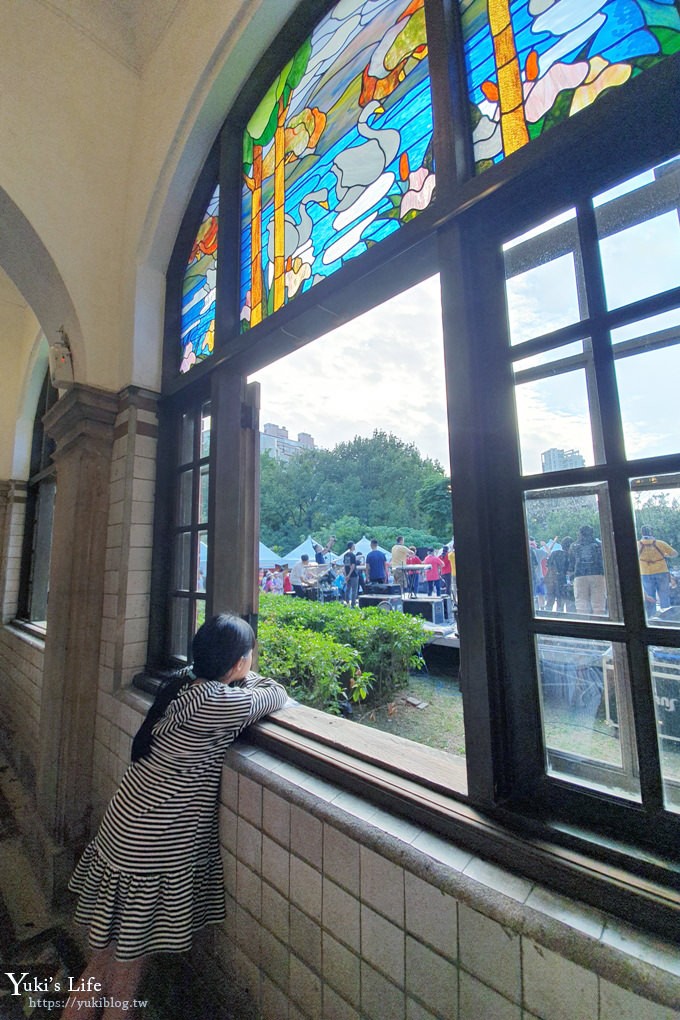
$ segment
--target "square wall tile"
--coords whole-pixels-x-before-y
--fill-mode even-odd
[[[289,1014],[289,1005],[287,995],[274,983],[265,975],[262,977],[262,1015],[265,1020],[288,1020]]]
[[[321,873],[298,857],[290,855],[290,898],[292,903],[298,906],[310,916],[320,920],[321,916],[321,900],[322,878]]]
[[[292,805],[290,815],[290,845],[293,852],[319,870],[322,866],[323,826],[319,820],[301,808]]]
[[[290,855],[288,850],[284,849],[268,837],[264,835],[262,851],[262,874],[265,879],[287,898],[289,894],[290,882]]]
[[[323,1020],[361,1020],[360,1014],[349,1004],[328,986],[324,986],[323,999]]]
[[[321,1016],[321,1001],[322,987],[320,977],[315,973],[293,954],[290,955],[290,996],[293,1002],[302,1010],[304,1014],[312,1018]]]
[[[403,990],[398,988],[362,960],[361,969],[361,1020],[405,1020],[405,998]]]
[[[290,948],[299,958],[316,972],[321,973],[321,926],[297,908],[291,904],[290,911]]]
[[[282,798],[268,790],[264,788],[263,795],[263,829],[266,833],[286,848],[290,845],[290,804]]]
[[[521,940],[519,935],[505,928],[497,922],[461,903],[459,910],[459,950],[461,967],[514,1002],[521,1004]]]
[[[222,771],[220,790],[220,802],[235,813],[238,813],[238,781],[239,777],[237,773],[225,765]]]
[[[598,979],[594,973],[523,937],[522,948],[524,1005],[533,1013],[551,1020],[572,1020],[576,1017],[590,1018],[598,1016]]]
[[[365,905],[361,906],[361,954],[363,959],[387,976],[397,985],[403,986],[405,969],[405,937],[403,928],[397,926]]]
[[[360,904],[359,900],[326,877],[323,882],[323,911],[322,920],[324,929],[359,954],[361,945],[360,936]]]
[[[634,993],[600,978],[600,1020],[680,1020],[680,1008],[677,1010],[657,1004]],[[678,1000],[680,1005],[680,988],[678,994]]]
[[[404,869],[371,850],[361,847],[361,900],[400,926],[404,926]]]
[[[287,992],[289,987],[289,971],[290,955],[288,946],[266,931],[261,932],[261,964],[263,972],[269,979],[276,983],[282,991]]]
[[[236,856],[254,871],[260,872],[262,864],[262,834],[260,829],[252,825],[242,817],[238,820]]]
[[[261,919],[263,926],[282,941],[287,943],[290,935],[289,908],[289,900],[266,882],[262,883],[262,910]]]
[[[236,872],[236,898],[239,904],[259,920],[261,916],[261,904],[262,886],[261,877],[237,859]]]
[[[460,973],[460,1008],[457,1020],[480,1020],[480,1018],[493,1018],[493,1020],[522,1020],[520,1004],[512,1003],[493,990],[465,972]]]
[[[346,1000],[358,1009],[360,1002],[360,958],[326,932],[324,932],[322,945],[323,957],[323,979],[326,987],[330,985]]]
[[[441,1020],[456,1020],[457,1014],[458,982],[458,970],[455,964],[431,950],[407,935],[406,944],[406,989],[408,994],[417,1000]]]
[[[419,1003],[415,1000],[407,997],[406,1004],[406,1020],[439,1020],[431,1012],[427,1010]]]
[[[354,894],[358,896],[360,891],[360,844],[329,824],[325,824],[324,829],[323,864],[324,874]]]
[[[245,776],[241,775],[239,778],[238,799],[238,813],[249,822],[258,829],[262,828],[262,786]]]
[[[407,932],[454,961],[457,957],[457,900],[436,887],[407,872],[405,876],[405,893],[406,927]]]

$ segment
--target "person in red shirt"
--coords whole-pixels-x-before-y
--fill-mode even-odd
[[[449,546],[443,546],[440,557],[442,561],[442,583],[445,595],[451,595],[451,562],[449,558]]]
[[[443,561],[439,557],[434,554],[433,548],[429,548],[427,556],[422,561],[430,567],[425,573],[425,579],[428,585],[428,595],[432,595],[435,590],[438,597],[441,595],[441,577],[443,565]]]

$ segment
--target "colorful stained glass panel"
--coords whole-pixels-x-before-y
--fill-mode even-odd
[[[621,85],[680,49],[680,13],[674,0],[516,0],[460,0],[469,96],[472,107],[473,139],[477,171],[482,171],[587,106],[608,90]]]
[[[218,248],[218,218],[219,184],[211,199],[196,236],[185,271],[182,291],[180,372],[185,373],[195,364],[211,354],[214,346],[216,275]]]
[[[327,14],[275,80],[250,119],[244,135],[241,268],[241,325],[246,330],[399,228],[432,202],[435,184],[432,138],[433,125],[423,0],[342,0]]]

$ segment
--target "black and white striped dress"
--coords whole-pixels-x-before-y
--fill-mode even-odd
[[[223,920],[226,911],[220,851],[217,806],[224,753],[244,727],[284,705],[288,694],[280,684],[251,672],[240,685],[229,686],[219,681],[198,681],[183,689],[154,727],[151,754],[130,765],[108,807],[95,838],[86,848],[70,879],[69,888],[79,896],[74,920],[88,926],[90,947],[100,950],[115,940],[117,959],[128,960],[157,951],[184,951],[190,948],[193,933],[206,924]]]

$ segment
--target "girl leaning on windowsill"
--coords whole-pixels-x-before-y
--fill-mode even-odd
[[[246,726],[284,705],[288,696],[282,686],[251,671],[254,634],[249,625],[237,616],[219,615],[204,623],[193,640],[193,676],[184,676],[160,690],[132,744],[132,761],[108,806],[96,836],[83,853],[69,884],[78,897],[74,920],[87,926],[91,956],[82,978],[95,978],[102,990],[97,1001],[131,1003],[140,984],[149,953],[189,950],[193,934],[208,923],[220,922],[226,916],[218,824],[218,798],[224,752]],[[61,1016],[83,1020],[130,1018],[130,1008],[86,1006],[73,1001]]]

